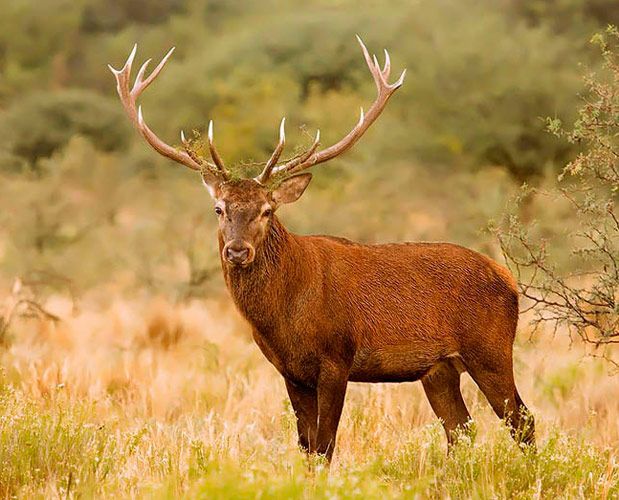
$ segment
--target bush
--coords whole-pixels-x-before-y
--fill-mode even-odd
[[[506,258],[520,278],[522,294],[532,302],[532,307],[536,312],[535,324],[549,323],[555,327],[562,325],[596,347],[618,343],[619,337],[619,217],[616,213],[617,193],[619,189],[619,29],[610,26],[604,35],[597,35],[592,39],[601,49],[605,69],[604,73],[587,75],[585,79],[587,92],[572,131],[565,132],[558,121],[549,120],[550,129],[570,142],[582,144],[584,149],[572,162],[568,163],[560,177],[563,183],[556,195],[572,207],[571,221],[568,237],[572,257],[569,272],[561,272],[549,257],[548,249],[553,243],[532,235],[530,226],[514,215],[508,217],[504,229],[499,234]]]
[[[0,114],[0,156],[0,160],[5,159],[0,165],[0,169],[8,168],[20,159],[34,167],[38,159],[49,156],[67,143],[75,135],[81,135],[90,138],[99,149],[106,151],[121,149],[126,146],[129,133],[129,125],[120,105],[116,102],[88,91],[80,90],[65,90],[67,91],[39,93],[27,97],[17,102],[6,111]]]

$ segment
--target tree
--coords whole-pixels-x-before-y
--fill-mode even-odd
[[[604,63],[602,72],[589,74],[585,78],[586,94],[572,130],[566,132],[557,120],[548,120],[549,129],[558,136],[582,147],[582,151],[564,169],[561,175],[558,195],[571,206],[575,223],[568,237],[572,247],[571,269],[567,272],[551,262],[551,242],[534,235],[534,230],[517,216],[510,214],[498,234],[506,260],[519,279],[521,294],[530,300],[535,326],[550,324],[556,328],[564,325],[572,333],[598,348],[619,343],[619,218],[616,205],[619,186],[619,29],[610,26],[605,33],[594,36],[592,42],[599,46]]]
[[[129,125],[116,101],[85,90],[66,90],[57,92],[41,92],[25,97],[0,114],[0,171],[26,163],[34,169],[39,158],[48,157],[67,144],[72,137],[76,135],[87,137],[102,151],[121,150],[127,146],[129,134]]]

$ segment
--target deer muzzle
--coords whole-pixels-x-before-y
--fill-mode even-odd
[[[242,241],[231,241],[225,245],[222,253],[224,260],[233,265],[238,266],[245,266],[251,263],[254,259],[255,255],[255,251],[253,247],[247,243]]]

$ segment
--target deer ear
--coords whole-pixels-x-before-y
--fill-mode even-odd
[[[277,207],[281,204],[291,203],[299,199],[305,190],[312,178],[312,173],[303,173],[301,174],[294,175],[284,180],[276,189],[271,192],[271,197]]]
[[[216,176],[211,173],[207,170],[203,170],[201,173],[202,182],[207,189],[212,198],[215,199],[217,198],[217,193],[221,180]]]

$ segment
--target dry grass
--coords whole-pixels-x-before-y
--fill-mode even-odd
[[[520,453],[469,378],[464,379],[464,396],[476,420],[477,436],[473,443],[464,439],[450,458],[445,455],[445,441],[419,384],[351,385],[341,425],[335,461],[329,474],[319,463],[308,469],[296,447],[294,422],[281,379],[252,342],[247,328],[226,299],[175,305],[163,300],[119,300],[102,306],[94,295],[82,305],[82,313],[71,315],[71,303],[52,297],[46,307],[66,320],[56,324],[41,320],[29,320],[13,325],[7,346],[1,351],[0,408],[0,496],[35,497],[95,496],[215,497],[314,497],[361,498],[386,496],[425,497],[616,497],[619,493],[619,377],[610,376],[603,362],[582,356],[582,349],[545,336],[528,343],[524,330],[516,350],[517,380],[522,396],[537,417],[540,451],[537,455]]]

